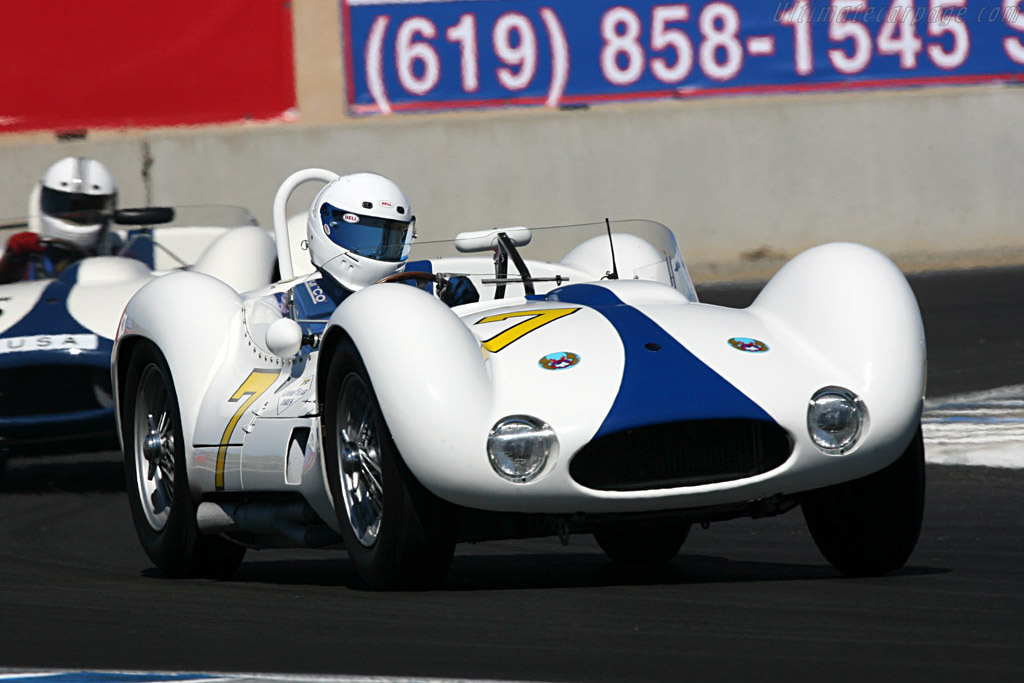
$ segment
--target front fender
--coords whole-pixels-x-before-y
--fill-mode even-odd
[[[202,397],[216,368],[222,364],[231,330],[240,325],[242,299],[232,288],[217,278],[199,273],[179,271],[157,278],[140,289],[129,301],[121,320],[112,358],[113,382],[118,409],[118,434],[122,433],[120,427],[122,392],[132,348],[147,339],[161,351],[169,366],[179,401],[183,433],[188,449],[192,441]]]
[[[320,357],[318,376],[325,385],[332,350],[345,335],[351,339],[362,357],[385,418],[400,452],[417,479],[436,494],[444,496],[450,481],[444,478],[444,463],[466,467],[466,459],[458,457],[467,444],[479,440],[479,425],[489,419],[493,400],[492,384],[479,342],[455,313],[439,300],[419,289],[405,285],[389,284],[369,287],[352,295],[341,304],[329,320]],[[470,468],[480,467],[479,477],[491,476],[486,458],[471,460]],[[321,385],[319,395],[325,399]]]
[[[892,451],[898,456],[917,432],[926,384],[926,348],[923,325],[917,301],[904,275],[890,259],[875,249],[854,243],[831,243],[809,249],[793,258],[770,280],[748,310],[775,327],[788,329],[791,338],[802,340],[806,357],[817,357],[820,364],[836,366],[836,376],[846,377],[847,387],[865,399],[872,420],[871,427],[875,441],[899,446]]]

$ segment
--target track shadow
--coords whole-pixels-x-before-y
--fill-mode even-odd
[[[456,592],[660,585],[685,585],[788,581],[848,580],[824,562],[815,565],[772,562],[732,560],[720,556],[683,553],[670,563],[652,567],[624,567],[613,563],[598,552],[538,553],[488,555],[457,554],[443,584],[434,590]],[[244,561],[232,582],[286,585],[336,586],[359,590],[368,590],[343,552],[324,559]],[[952,570],[942,568],[909,566],[884,578],[890,580],[904,577],[947,573]],[[163,576],[154,569],[146,575]]]
[[[0,495],[11,493],[24,493],[41,494],[61,492],[82,493],[117,493],[125,490],[122,458],[119,452],[111,451],[86,455],[48,456],[13,458],[7,460],[5,472],[0,477]]]

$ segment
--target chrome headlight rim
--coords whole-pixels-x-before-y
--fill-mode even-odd
[[[550,425],[541,419],[526,414],[517,414],[503,417],[494,424],[488,433],[487,444],[488,459],[494,472],[504,480],[517,484],[524,484],[536,481],[549,471],[558,454],[558,439]],[[534,460],[533,464],[519,472],[509,467],[509,460],[515,460],[502,451],[505,439],[515,439],[518,435],[509,435],[508,428],[521,427],[525,426],[530,430],[517,437],[523,442],[533,440],[540,443],[542,452],[539,456],[535,454],[531,456]]]
[[[849,389],[836,385],[830,385],[817,390],[812,396],[808,403],[806,422],[808,434],[816,448],[827,455],[847,455],[857,449],[867,431],[869,420],[869,414],[865,402],[855,393]],[[832,445],[823,442],[816,432],[816,411],[819,407],[819,401],[828,396],[836,396],[847,402],[850,406],[856,419],[855,427],[851,435],[839,443]]]

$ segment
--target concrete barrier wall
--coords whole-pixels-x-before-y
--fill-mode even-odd
[[[67,154],[90,154],[108,163],[121,182],[121,204],[229,203],[247,206],[269,228],[271,202],[278,184],[294,170],[317,165],[341,172],[372,169],[395,178],[411,197],[422,235],[442,239],[463,230],[505,225],[546,225],[645,216],[673,227],[691,264],[748,266],[828,240],[851,240],[869,244],[901,258],[942,263],[964,258],[1006,258],[1024,250],[1024,129],[1024,89],[994,86],[909,91],[613,105],[582,111],[513,111],[368,119],[340,125],[292,125],[156,131],[68,142],[35,139],[0,145],[0,216],[21,216],[31,185],[54,159]],[[312,195],[312,188],[289,207],[298,212]]]
[[[109,165],[121,184],[121,205],[221,203],[245,205],[269,228],[271,203],[278,184],[294,170],[318,165],[337,171],[374,170],[393,177],[410,195],[423,237],[444,238],[464,230],[506,225],[546,225],[637,217],[656,219],[673,228],[697,276],[761,274],[802,248],[829,240],[853,240],[880,248],[908,266],[1024,261],[1024,89],[1007,85],[634,103],[574,111],[518,110],[350,119],[343,112],[337,2],[296,0],[294,18],[300,123],[165,130],[90,133],[88,139],[62,142],[46,134],[0,138],[0,218],[23,216],[29,189],[51,162],[67,154],[93,155]],[[297,194],[290,210],[303,211],[315,188]]]

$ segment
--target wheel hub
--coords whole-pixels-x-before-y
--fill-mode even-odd
[[[351,468],[358,468],[362,458],[362,455],[359,448],[353,445],[347,443],[344,445],[343,456],[344,464]]]
[[[361,379],[355,375],[350,375],[343,384],[336,414],[338,418],[337,445],[342,494],[349,523],[359,543],[366,547],[372,546],[376,541],[383,513],[383,480],[378,452],[377,427],[367,390]]]
[[[163,443],[160,435],[155,433],[151,433],[145,436],[143,446],[143,454],[146,460],[152,464],[158,461],[161,455]]]
[[[168,407],[166,383],[161,372],[150,364],[141,374],[136,399],[134,426],[135,435],[133,442],[135,453],[135,466],[139,500],[149,526],[155,531],[160,532],[167,522],[174,496],[174,457],[173,420]]]

